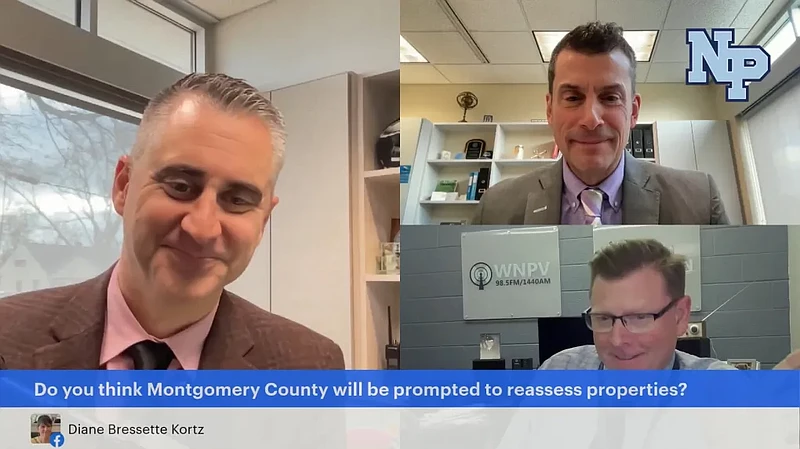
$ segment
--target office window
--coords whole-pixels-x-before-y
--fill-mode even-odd
[[[86,280],[106,270],[119,254],[121,239],[121,220],[112,207],[110,193],[115,165],[121,155],[128,152],[134,141],[138,120],[132,115],[129,122],[107,116],[8,85],[0,78],[0,279],[17,279],[19,260],[24,260],[26,276],[39,278],[41,288],[53,286],[49,280],[63,278]],[[0,292],[19,291],[20,283],[7,285],[0,281]]]
[[[77,23],[76,15],[77,9],[77,2],[81,0],[17,0],[22,3],[26,4],[37,9],[74,25]]]
[[[780,89],[768,97],[764,104],[745,116],[750,143],[750,149],[755,168],[766,224],[775,224],[800,223],[800,210],[793,205],[800,204],[800,189],[797,182],[800,171],[800,129],[797,125],[800,121],[800,74],[797,74]]]
[[[204,70],[195,64],[197,49],[197,34],[184,20],[180,22],[176,16],[169,17],[155,5],[139,1],[115,0],[103,0],[98,2],[98,36],[115,43],[184,73]]]
[[[760,44],[769,54],[773,63],[785,53],[795,42],[797,38],[797,33],[795,29],[798,24],[792,19],[798,15],[793,12],[796,8],[791,11],[783,14],[761,40]]]

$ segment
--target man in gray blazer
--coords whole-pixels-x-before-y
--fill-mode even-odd
[[[546,97],[548,122],[553,132],[555,141],[563,157],[559,161],[519,177],[501,182],[484,192],[471,224],[551,224],[727,224],[728,220],[719,192],[711,176],[704,173],[668,168],[634,158],[624,150],[630,133],[638,120],[641,98],[635,89],[635,54],[623,37],[622,29],[615,24],[603,24],[594,22],[577,27],[565,36],[553,51],[549,67],[549,91]]]

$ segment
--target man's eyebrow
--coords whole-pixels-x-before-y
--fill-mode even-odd
[[[615,83],[607,85],[601,87],[600,91],[617,90],[624,90],[625,86],[623,84],[619,83]]]
[[[184,164],[175,164],[173,165],[165,166],[157,171],[155,175],[156,178],[162,178],[171,175],[182,175],[197,178],[202,178],[206,177],[206,172],[202,170],[192,166]]]
[[[161,180],[169,176],[185,176],[202,179],[206,178],[207,174],[204,170],[185,164],[174,164],[159,169],[154,176],[157,179]],[[226,180],[226,186],[231,189],[236,190],[245,190],[258,197],[259,202],[263,195],[262,189],[253,184],[244,181],[234,180]]]
[[[567,83],[559,85],[558,90],[559,92],[568,91],[580,91],[582,90],[579,86],[572,84]]]

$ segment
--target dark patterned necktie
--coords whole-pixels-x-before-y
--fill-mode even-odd
[[[174,354],[167,344],[150,341],[149,340],[137,343],[133,345],[126,350],[126,354],[133,360],[134,370],[166,370],[169,366],[174,358]]]

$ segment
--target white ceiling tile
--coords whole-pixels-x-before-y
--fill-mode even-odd
[[[685,83],[687,65],[683,63],[651,63],[647,79],[647,83]]]
[[[273,0],[229,0],[225,1],[215,0],[191,0],[189,3],[220,19],[224,19],[264,4],[268,3]]]
[[[435,0],[400,0],[400,31],[453,31],[456,29],[448,17],[442,10]]]
[[[761,16],[771,4],[773,0],[747,0],[744,6],[734,20],[731,26],[738,29],[750,29],[759,20]]]
[[[615,22],[626,30],[656,30],[660,29],[665,19],[669,8],[670,0],[650,0],[646,1],[638,0],[597,0],[597,20],[604,22]]]
[[[412,63],[414,64],[401,64],[400,67],[401,84],[446,84],[450,82],[433,66],[428,64]]]
[[[479,63],[480,61],[458,32],[440,32],[436,33],[428,32],[404,32],[402,34],[410,44],[416,48],[428,61],[434,64],[462,64]]]
[[[529,84],[534,83],[539,84],[547,82],[547,75],[545,66],[541,64],[529,65],[501,65],[495,64],[489,65],[483,64],[481,65],[436,65],[437,69],[448,79],[453,83],[458,84]]]
[[[524,14],[517,0],[449,0],[449,3],[466,28],[470,31],[530,31],[526,22]]]
[[[737,44],[742,42],[747,36],[749,31],[751,30],[748,29],[736,29],[735,32],[735,41]]]
[[[636,64],[636,83],[642,83],[646,82],[647,77],[650,67],[650,63],[642,63],[640,62]]]
[[[673,0],[663,29],[682,30],[692,27],[714,28],[715,27],[729,27],[744,4],[745,0]]]
[[[471,34],[475,41],[492,64],[522,64],[541,63],[542,61],[536,45],[530,32],[473,32]]]
[[[557,1],[549,0],[521,0],[523,5],[524,11],[533,30],[542,31],[568,31],[580,25],[596,20],[596,9],[595,0],[561,0]]]
[[[688,54],[689,48],[686,42],[686,30],[664,30],[659,33],[657,40],[656,48],[651,61],[654,62],[679,62],[684,63],[688,62]]]

